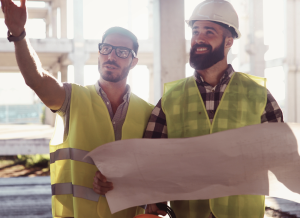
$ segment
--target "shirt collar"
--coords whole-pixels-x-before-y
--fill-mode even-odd
[[[94,85],[98,95],[102,97],[108,98],[107,95],[103,89],[102,89],[100,85],[99,80],[94,84],[96,85]],[[126,88],[126,92],[123,97],[123,99],[124,101],[129,102],[131,92],[131,88],[127,83]]]
[[[224,73],[221,79],[220,80],[219,84],[224,83],[222,82],[227,81],[227,79],[230,79],[234,73],[235,72],[231,64],[228,64],[227,68]],[[199,83],[205,83],[205,82],[202,76],[195,71],[194,74],[194,79]]]

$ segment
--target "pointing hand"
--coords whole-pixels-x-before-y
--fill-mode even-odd
[[[5,19],[5,23],[9,30],[13,36],[18,36],[23,32],[27,18],[26,0],[20,0],[21,2],[21,6],[19,7],[11,0],[1,0],[2,10],[4,13]]]

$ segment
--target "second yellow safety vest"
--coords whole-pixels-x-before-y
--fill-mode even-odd
[[[50,144],[50,162],[52,194],[52,212],[54,217],[96,218],[132,218],[136,215],[144,213],[143,207],[135,207],[111,214],[105,196],[100,196],[93,191],[93,179],[97,169],[91,159],[83,159],[88,152],[103,144],[111,142],[115,140],[114,132],[109,113],[105,104],[102,99],[97,93],[94,86],[83,87],[78,85],[72,84],[72,90],[70,111],[69,132],[67,139],[62,144],[54,145]],[[122,139],[138,138],[142,138],[144,131],[153,108],[153,106],[147,103],[132,93],[131,93],[129,105],[126,117],[122,129]]]
[[[235,73],[232,77],[225,91],[218,107],[212,123],[210,121],[203,101],[196,84],[195,79],[191,77],[170,83],[165,84],[164,94],[162,98],[162,108],[166,116],[169,138],[182,138],[199,136],[242,127],[261,123],[261,116],[265,108],[267,99],[266,79],[241,73]],[[218,218],[262,218],[264,215],[264,196],[256,195],[239,195],[206,200],[172,201],[171,206],[176,214],[177,218],[207,218],[211,212]],[[214,161],[213,156],[211,161]]]

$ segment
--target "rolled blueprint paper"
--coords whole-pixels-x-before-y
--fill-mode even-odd
[[[208,199],[234,195],[265,195],[282,198],[300,203],[300,153],[299,149],[300,131],[300,124],[272,123],[259,124],[198,137],[169,139],[134,139],[118,141],[103,145],[90,152],[87,156],[91,157],[97,167],[114,185],[114,189],[106,194],[107,200],[112,213],[131,207],[140,205],[173,200],[185,200]]]

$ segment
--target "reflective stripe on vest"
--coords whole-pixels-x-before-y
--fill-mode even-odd
[[[50,153],[50,164],[51,164],[58,160],[65,160],[69,159],[77,161],[80,161],[85,163],[94,164],[93,160],[89,157],[88,157],[84,159],[84,157],[90,152],[82,150],[73,148],[61,148],[63,149],[59,149],[54,152]]]
[[[110,117],[106,106],[102,99],[97,93],[94,86],[83,87],[72,83],[72,90],[70,112],[69,134],[67,138],[62,144],[54,145],[50,144],[51,162],[50,167],[51,171],[52,199],[52,212],[54,217],[72,217],[79,218],[83,217],[96,218],[131,218],[144,212],[141,207],[135,207],[124,210],[114,214],[111,214],[105,197],[97,194],[93,191],[93,179],[97,169],[91,159],[83,159],[88,152],[108,142],[114,141],[114,132]],[[125,120],[122,129],[122,139],[141,138],[153,108],[153,107],[132,93],[131,93],[129,105]]]
[[[106,195],[100,195],[96,193],[95,193],[93,189],[84,187],[85,186],[72,185],[72,183],[61,183],[57,184],[51,185],[52,193],[52,195],[66,195],[71,194],[75,197],[81,198],[92,201],[98,202],[100,196],[106,197],[104,196]],[[141,208],[146,209],[146,205],[140,205]]]
[[[203,101],[196,84],[195,79],[191,77],[174,82],[165,85],[165,93],[162,98],[162,108],[166,116],[169,138],[194,137],[231,129],[238,128],[249,125],[257,124],[261,122],[261,116],[266,106],[267,96],[266,79],[239,73],[235,73],[232,77],[223,95],[214,117],[213,123],[211,124]],[[252,195],[254,196],[244,195],[232,196],[207,200],[183,201],[178,201],[170,202],[178,218],[185,218],[189,213],[189,217],[206,218],[211,210],[217,218],[237,218],[241,217],[245,218],[260,217],[264,217],[264,196]]]
[[[74,185],[71,184],[73,183],[62,183],[60,184],[55,184],[51,185],[52,193],[52,195],[66,195],[71,194],[75,197],[81,198],[92,201],[98,202],[100,195],[96,193],[95,193],[93,189],[82,186]]]

